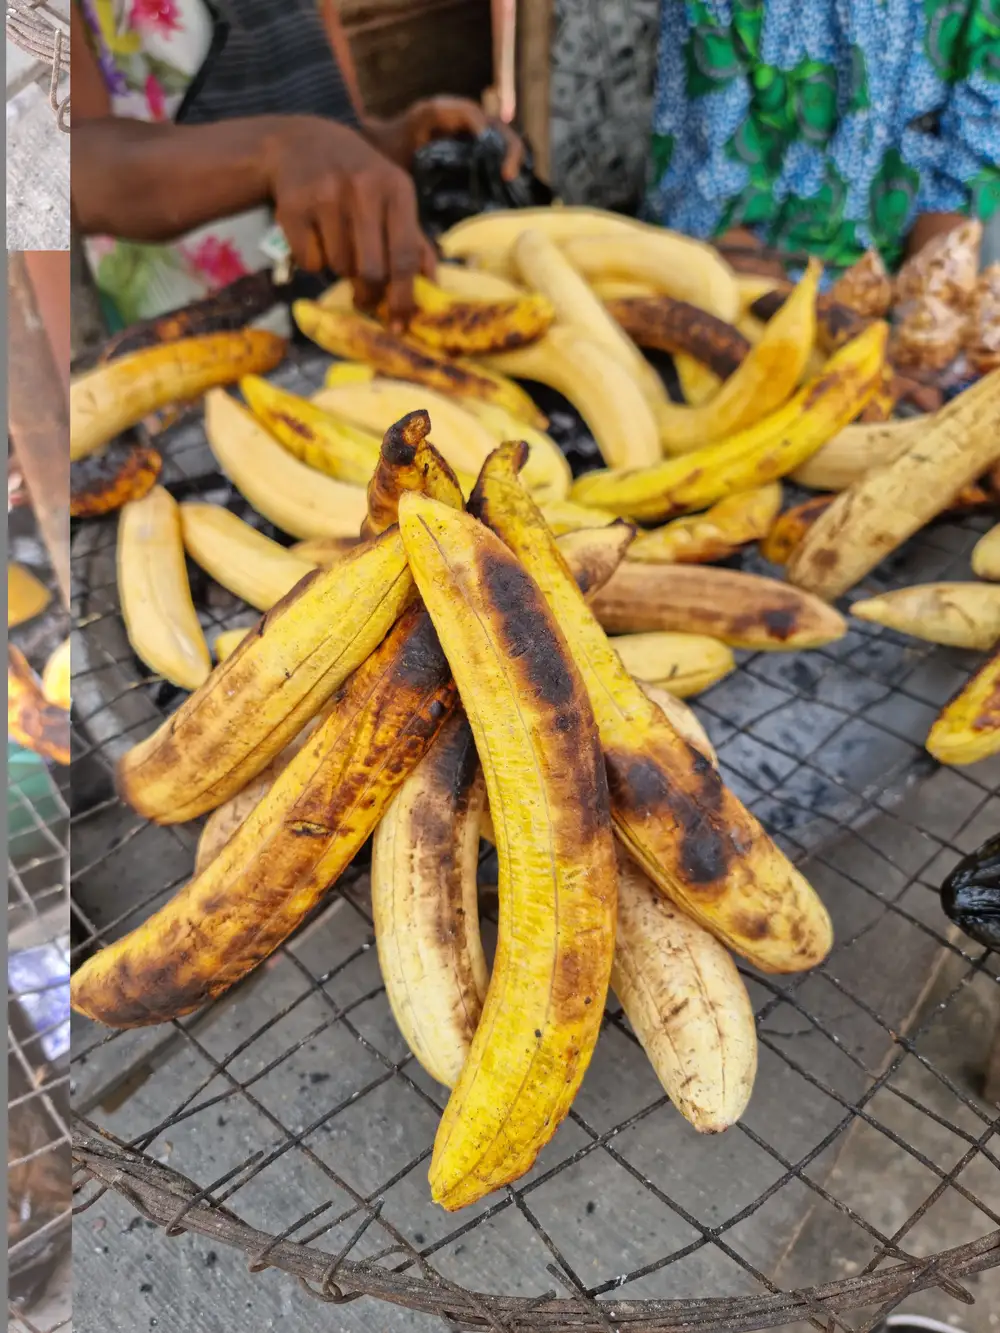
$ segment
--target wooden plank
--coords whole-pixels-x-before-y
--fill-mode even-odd
[[[518,94],[519,124],[532,148],[536,176],[549,184],[551,167],[550,108],[550,79],[553,0],[522,0],[518,7]]]
[[[70,481],[68,401],[63,386],[68,380],[68,367],[58,367],[23,254],[13,253],[8,256],[9,329],[8,378],[8,429],[32,504],[38,528],[47,549],[64,603],[68,606],[70,593],[69,497]]]

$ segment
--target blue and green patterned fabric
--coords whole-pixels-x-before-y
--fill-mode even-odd
[[[969,212],[985,221],[1000,210],[1000,0],[669,0],[663,0],[646,214],[650,219],[703,238],[736,226],[748,227],[770,245],[813,252],[835,268],[853,263],[869,246],[876,246],[889,266],[898,262],[907,232],[917,215],[927,212]]]

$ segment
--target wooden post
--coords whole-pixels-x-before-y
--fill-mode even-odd
[[[547,184],[551,182],[550,93],[551,44],[553,9],[553,0],[522,0],[518,7],[518,101],[520,125],[532,148],[536,175]]]
[[[53,252],[33,257],[65,261],[65,300],[61,308],[53,281],[56,264],[51,264],[42,282],[44,298],[36,294],[24,253],[8,254],[8,430],[32,505],[39,531],[47,549],[64,604],[68,607],[70,599],[69,499],[70,483],[68,386],[69,376],[68,346],[69,253]],[[65,345],[65,365],[57,364],[57,355],[61,356]],[[63,332],[59,310],[64,308],[66,320]],[[51,329],[47,327],[46,316],[52,317]]]

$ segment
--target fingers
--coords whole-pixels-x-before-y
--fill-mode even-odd
[[[275,219],[281,227],[296,265],[303,270],[309,272],[319,272],[323,267],[323,253],[320,238],[313,226],[309,214],[295,210],[287,211],[277,210]]]
[[[400,173],[387,200],[386,230],[389,270],[387,300],[391,327],[405,327],[412,315],[414,306],[413,278],[423,270],[426,260],[426,240],[420,228],[415,190],[411,178]]]

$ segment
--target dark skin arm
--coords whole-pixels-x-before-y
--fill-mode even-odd
[[[72,200],[75,226],[83,235],[108,234],[138,242],[168,242],[199,226],[263,204],[272,203],[297,264],[308,271],[330,270],[355,280],[357,298],[363,307],[373,307],[384,295],[395,323],[405,322],[411,312],[413,278],[420,272],[433,273],[434,251],[420,230],[414,184],[400,163],[430,137],[462,128],[461,113],[449,104],[437,112],[437,99],[417,105],[396,121],[382,122],[365,135],[318,117],[251,117],[199,127],[115,118],[83,23],[75,6],[72,15],[74,52],[74,162]],[[348,60],[344,76],[353,97],[359,97],[353,66]],[[330,33],[335,52],[342,42]],[[465,128],[476,118],[466,113]]]

